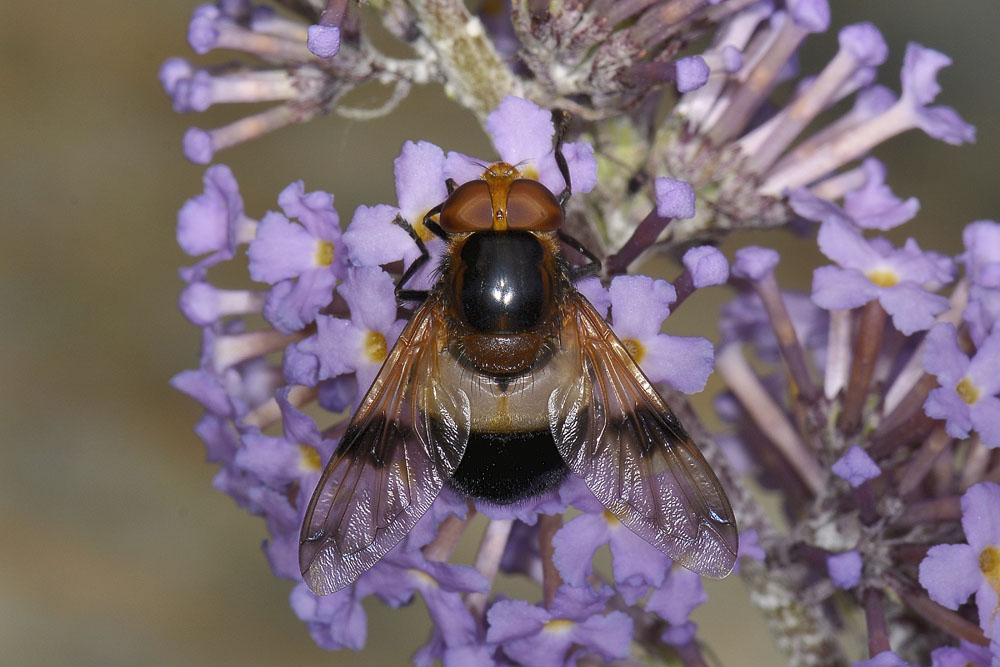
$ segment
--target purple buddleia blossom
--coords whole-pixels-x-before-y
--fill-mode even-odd
[[[963,230],[963,244],[966,250],[960,257],[965,267],[966,274],[971,284],[968,304],[963,314],[963,319],[969,326],[969,334],[976,345],[981,345],[1000,319],[1000,225],[990,220],[980,220],[972,223]]]
[[[694,609],[708,600],[699,575],[683,568],[677,567],[671,569],[664,581],[649,597],[645,604],[645,609],[658,615],[672,625],[679,626],[687,622],[689,616]]]
[[[548,609],[517,600],[501,600],[491,606],[486,616],[489,626],[486,638],[488,642],[501,645],[504,653],[508,658],[523,664],[529,663],[541,667],[559,667],[575,663],[575,657],[581,650],[586,653],[596,653],[606,660],[628,657],[633,628],[632,620],[621,611],[601,614],[613,591],[607,586],[594,593],[589,586],[580,588],[564,585],[557,590],[553,601]],[[572,653],[568,651],[573,644],[582,647]]]
[[[290,360],[286,359],[285,374],[290,382],[313,384],[317,381],[332,378],[345,373],[356,373],[357,387],[366,388],[370,385],[406,322],[396,317],[395,285],[391,275],[376,267],[355,267],[348,270],[337,290],[347,303],[351,314],[350,320],[321,315],[317,319],[317,333],[294,346]]]
[[[291,607],[300,620],[304,621],[313,639],[320,647],[332,650],[347,648],[357,651],[364,647],[367,636],[367,617],[354,588],[350,587],[327,596],[317,596],[310,592],[304,583],[299,583],[292,591],[290,597]]]
[[[859,446],[853,446],[839,459],[830,467],[833,473],[849,482],[852,487],[858,487],[866,481],[876,478],[881,474],[881,470],[871,457]]]
[[[985,445],[989,447],[1000,446],[1000,380],[1000,330],[996,331],[984,340],[971,359],[960,350],[954,325],[942,323],[935,326],[927,335],[923,359],[924,369],[938,378],[939,387],[931,391],[924,405],[925,412],[933,418],[946,420],[947,432],[954,437],[965,438],[972,429],[976,431]]]
[[[308,29],[307,45],[310,51],[321,58],[329,58],[334,56],[339,52],[341,40],[340,30],[339,26],[311,25]]]
[[[732,272],[735,277],[750,280],[759,280],[773,271],[780,259],[779,253],[773,249],[756,246],[746,246],[738,250],[734,255]]]
[[[201,271],[215,264],[232,258],[238,245],[249,241],[256,232],[256,223],[245,216],[238,185],[230,169],[224,165],[215,165],[207,169],[203,177],[204,193],[187,200],[178,213],[177,220],[177,240],[182,249],[190,255],[209,255],[182,275],[189,280],[199,276]]]
[[[711,343],[704,338],[678,337],[659,333],[662,322],[670,312],[670,305],[676,298],[676,292],[669,283],[646,276],[618,276],[612,282],[609,289],[611,301],[612,325],[618,336],[649,378],[655,382],[666,382],[678,390],[690,393],[701,391],[713,369],[714,351]]]
[[[1000,515],[996,512],[1000,504],[1000,485],[989,482],[981,482],[970,488],[962,497],[962,525],[968,544],[940,544],[932,547],[920,565],[919,580],[934,601],[950,609],[956,609],[974,593],[980,626],[987,638],[1000,639]]]
[[[729,278],[729,264],[722,253],[716,248],[712,246],[697,246],[688,250],[684,255],[682,260],[685,267],[692,277],[693,285],[696,289],[724,284]]]
[[[397,214],[415,227],[426,242],[432,239],[422,227],[424,215],[446,198],[443,151],[434,144],[423,141],[405,143],[401,153],[394,161],[394,167],[398,208],[386,205],[362,206],[357,209],[351,222],[344,234],[344,241],[353,263],[363,266],[376,266],[402,259],[407,266],[419,256],[419,250],[404,229],[392,223]]]
[[[828,216],[822,223],[818,235],[820,250],[839,265],[820,267],[814,271],[812,297],[814,302],[824,309],[837,310],[856,308],[876,298],[891,317],[896,328],[908,335],[931,326],[935,315],[947,309],[948,299],[925,289],[925,285],[939,285],[951,280],[951,272],[942,267],[933,256],[923,252],[912,238],[902,248],[889,250],[882,244],[872,244],[841,220]]]
[[[696,198],[694,191],[688,183],[680,180],[664,177],[658,177],[654,183],[657,206],[657,214],[662,217],[669,218],[688,219],[695,215]]]
[[[565,582],[574,586],[583,586],[592,572],[592,559],[597,549],[604,544],[608,544],[612,555],[612,566],[617,589],[623,596],[627,604],[633,604],[647,593],[649,588],[660,586],[671,567],[671,560],[664,554],[641,539],[614,517],[606,512],[581,514],[565,524],[556,534],[552,541],[555,549],[553,560]]]
[[[766,553],[759,543],[759,537],[756,529],[750,529],[740,533],[737,560],[734,570],[735,573],[739,573],[740,567],[744,559],[749,559],[754,561],[763,562],[766,557]]]
[[[252,279],[272,284],[264,308],[264,315],[277,330],[287,333],[301,329],[314,320],[321,307],[328,303],[337,279],[343,277],[346,261],[337,212],[333,207],[333,195],[319,191],[306,193],[300,180],[281,191],[278,201],[284,213],[268,212],[261,220],[254,239],[248,247],[249,269]],[[291,218],[297,219],[298,223],[291,222]]]
[[[698,56],[692,56],[690,57],[682,58],[676,61],[676,83],[678,92],[685,93],[698,89],[707,82],[710,70],[704,59]]]
[[[867,158],[862,165],[866,180],[864,186],[847,192],[844,197],[844,210],[851,220],[861,228],[887,230],[895,227],[913,218],[919,210],[920,206],[917,198],[911,197],[904,201],[896,197],[885,183],[886,171],[885,164],[874,158]]]
[[[992,663],[990,647],[976,645],[966,641],[962,641],[960,647],[944,647],[936,649],[931,652],[931,667],[990,667],[996,663]]]
[[[855,549],[841,553],[829,556],[826,561],[828,570],[831,580],[837,587],[847,589],[854,588],[860,583],[863,563],[861,555]]]

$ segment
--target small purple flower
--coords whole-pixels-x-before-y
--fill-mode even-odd
[[[932,418],[945,419],[947,432],[954,437],[966,438],[971,430],[977,431],[983,443],[989,448],[1000,446],[1000,399],[996,396],[1000,391],[1000,330],[987,337],[971,359],[962,352],[958,345],[956,329],[949,323],[941,323],[932,328],[926,338],[923,364],[926,371],[936,376],[941,386],[931,391],[924,405],[925,412]]]
[[[836,475],[849,482],[851,486],[856,488],[868,480],[876,478],[881,474],[881,470],[871,457],[861,447],[854,445],[839,459],[833,464],[832,470]]]
[[[686,93],[698,89],[707,82],[710,72],[709,68],[704,59],[698,56],[692,56],[679,59],[675,61],[676,71],[676,86],[679,93]]]
[[[750,245],[743,247],[735,252],[732,270],[734,277],[750,280],[759,280],[773,271],[780,259],[779,253],[773,249]]]
[[[500,645],[505,655],[515,661],[540,667],[558,667],[574,664],[577,651],[570,655],[569,650],[575,643],[588,652],[597,653],[606,660],[620,659],[628,656],[633,630],[632,620],[623,612],[613,611],[605,615],[600,615],[613,592],[606,586],[596,593],[587,586],[580,588],[564,585],[559,588],[549,609],[518,600],[501,600],[492,605],[487,614],[488,628],[486,638],[488,642]]]
[[[307,32],[307,45],[310,51],[319,57],[324,58],[330,58],[336,55],[340,51],[341,37],[340,27],[336,26],[316,25],[309,25]]]
[[[618,276],[612,282],[610,288],[613,328],[632,356],[653,382],[666,382],[680,391],[693,394],[703,389],[714,367],[714,350],[711,342],[703,338],[677,337],[659,333],[662,322],[670,312],[670,305],[676,298],[675,290],[669,283],[646,276]]]
[[[964,321],[968,323],[970,336],[976,345],[981,345],[1000,320],[1000,225],[991,220],[979,220],[968,225],[963,231],[963,243],[966,251],[960,256],[971,284],[968,304],[963,314]]]
[[[555,551],[553,560],[565,583],[575,586],[584,586],[592,571],[592,559],[597,549],[604,544],[609,544],[616,587],[628,604],[632,604],[645,595],[650,586],[659,588],[671,567],[671,560],[660,551],[640,538],[608,512],[603,512],[581,514],[565,524],[554,536],[553,543]]]
[[[870,229],[887,230],[895,227],[913,218],[920,209],[919,201],[914,196],[904,201],[896,197],[885,183],[886,169],[884,164],[875,158],[868,158],[861,164],[867,180],[863,187],[844,193],[844,211],[861,228]]]
[[[848,589],[854,588],[860,583],[863,564],[862,558],[857,550],[852,550],[829,556],[826,561],[829,575],[834,584],[839,588]]]
[[[356,373],[358,387],[365,391],[371,384],[407,321],[396,318],[395,284],[391,276],[377,267],[355,267],[349,269],[337,291],[347,302],[351,315],[349,320],[321,315],[317,318],[317,333],[287,349],[284,371],[288,381],[300,384],[310,384],[351,372]],[[364,393],[358,393],[359,401]]]
[[[398,214],[407,221],[426,243],[434,238],[430,231],[423,227],[423,220],[427,212],[442,202],[447,196],[444,152],[437,146],[428,142],[407,142],[394,162],[394,169],[398,208],[386,205],[362,206],[357,209],[343,237],[353,263],[363,266],[377,266],[402,259],[407,266],[420,255],[419,250],[405,230],[392,223]]]
[[[744,559],[750,559],[761,563],[765,561],[766,553],[759,543],[759,537],[756,528],[740,532],[737,559],[733,572],[738,574],[742,563]]]
[[[981,628],[987,637],[995,640],[1000,637],[1000,512],[1000,485],[989,482],[981,482],[971,487],[962,497],[962,524],[968,544],[935,545],[930,549],[919,567],[919,580],[934,601],[952,610],[956,609],[975,593]]]
[[[200,274],[199,270],[232,258],[239,243],[245,243],[252,239],[256,229],[256,222],[249,219],[244,215],[243,201],[235,178],[228,167],[220,164],[208,168],[203,176],[204,192],[188,200],[178,212],[177,225],[177,240],[182,249],[190,255],[212,254],[198,263],[185,279],[193,279]]]
[[[686,270],[690,273],[693,285],[696,289],[725,284],[729,276],[729,264],[722,253],[715,246],[694,246],[684,253],[682,261]]]
[[[942,269],[935,257],[922,251],[911,238],[902,249],[886,249],[883,244],[871,243],[840,219],[828,216],[821,225],[818,238],[821,251],[840,265],[820,267],[814,271],[812,295],[813,301],[823,309],[838,310],[856,308],[876,298],[891,317],[896,328],[906,335],[928,328],[934,323],[934,316],[948,308],[948,299],[926,290],[925,285],[950,281],[951,273]]]
[[[902,88],[901,104],[905,104],[910,113],[915,117],[915,124],[925,131],[930,136],[954,145],[974,141],[975,137],[975,129],[963,121],[952,108],[941,106],[932,107],[926,106],[935,99],[940,90],[940,86],[936,80],[938,71],[952,63],[951,59],[941,53],[911,42],[907,47],[901,74]]]
[[[709,599],[703,588],[702,579],[699,575],[684,568],[674,567],[666,578],[663,584],[650,595],[645,605],[646,610],[655,613],[672,625],[677,626],[685,624],[694,609]]]
[[[301,620],[307,623],[307,627],[313,639],[320,647],[330,650],[348,648],[357,651],[364,647],[367,634],[367,617],[353,586],[327,596],[317,596],[309,591],[304,583],[300,583],[291,591],[290,600],[292,609]]]
[[[508,95],[501,102],[497,109],[490,113],[486,121],[486,130],[492,136],[494,145],[503,161],[517,166],[528,178],[536,178],[554,193],[558,193],[566,186],[555,161],[553,149],[554,125],[549,111],[528,100]],[[573,192],[582,194],[591,191],[597,182],[597,163],[590,144],[582,142],[564,143],[563,150],[568,165]],[[448,153],[446,172],[460,183],[478,177],[483,170],[478,167],[471,171],[476,163],[466,156],[456,153]]]
[[[695,194],[693,189],[687,182],[667,177],[657,177],[654,182],[657,212],[660,217],[680,219],[688,219],[694,217],[696,211],[695,206]]]
[[[942,647],[931,651],[931,667],[989,667],[996,664],[992,661],[990,648],[965,641],[961,641],[959,647]]]
[[[338,215],[333,207],[333,195],[320,191],[306,193],[301,180],[285,188],[277,199],[285,215],[270,211],[264,216],[247,251],[251,278],[272,284],[264,308],[264,315],[277,330],[287,333],[299,330],[314,320],[320,308],[329,303],[336,280],[344,274],[345,260]],[[294,224],[288,218],[296,218],[299,222]]]

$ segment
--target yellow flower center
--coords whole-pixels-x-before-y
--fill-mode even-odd
[[[544,630],[550,632],[561,633],[569,631],[573,626],[575,622],[565,619],[554,619],[545,624]]]
[[[979,556],[979,567],[984,576],[993,589],[1000,592],[1000,549],[996,546],[991,545],[982,550]]]
[[[641,362],[645,355],[645,347],[637,340],[629,338],[621,340],[624,346],[636,363],[641,363]]]
[[[878,268],[868,272],[867,276],[872,283],[882,287],[891,287],[895,285],[899,282],[899,277],[893,270],[886,268]]]
[[[415,222],[411,223],[413,229],[421,240],[426,243],[429,241],[436,236],[425,226],[423,221],[426,214],[424,211]]]
[[[319,452],[315,448],[304,445],[299,445],[301,456],[301,465],[305,470],[319,472],[322,468],[322,464]]]
[[[316,241],[315,262],[318,267],[327,267],[333,264],[335,253],[335,247],[333,242],[327,241]]]
[[[375,363],[380,363],[384,361],[387,355],[387,342],[384,335],[375,331],[368,331],[364,345],[364,352],[368,359]]]
[[[518,166],[518,170],[521,172],[521,177],[526,179],[537,180],[539,179],[539,174],[537,166],[533,163],[529,163],[522,166]]]
[[[975,404],[978,400],[980,395],[980,389],[967,377],[961,380],[957,385],[955,389],[960,398],[968,404],[971,405]]]
[[[437,581],[431,576],[424,571],[412,568],[408,571],[424,585],[430,587],[437,587],[438,585]]]
[[[615,525],[619,523],[619,520],[612,513],[607,510],[603,510],[603,517],[609,525]]]

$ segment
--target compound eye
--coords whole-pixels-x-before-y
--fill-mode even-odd
[[[543,185],[538,181],[527,179],[517,179],[511,183],[507,203],[507,218],[509,228],[536,231],[555,231],[561,226],[563,219],[563,213],[555,196]]]
[[[447,232],[462,232],[479,231],[491,229],[493,212],[489,186],[485,181],[478,180],[468,182],[458,187],[448,198],[445,202],[440,213],[439,222],[442,229]]]

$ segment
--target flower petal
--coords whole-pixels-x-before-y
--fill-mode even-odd
[[[969,598],[978,588],[983,579],[978,566],[978,553],[968,544],[933,545],[919,567],[919,581],[928,592],[931,599],[954,611]]]
[[[853,269],[844,269],[834,266],[824,266],[816,269],[813,274],[812,291],[811,297],[814,303],[822,308],[829,310],[843,310],[855,308],[865,304],[878,296],[878,289],[871,281],[858,271]]]

